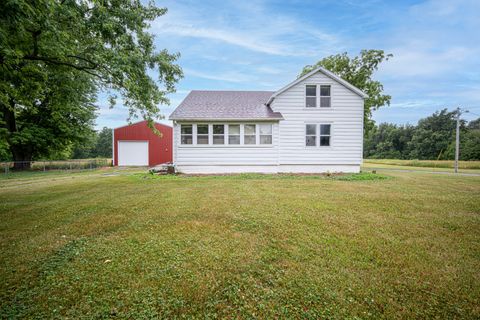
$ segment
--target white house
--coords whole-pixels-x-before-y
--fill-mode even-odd
[[[275,92],[263,91],[191,91],[188,95],[170,116],[174,124],[173,135],[173,160],[180,172],[189,173],[228,173],[251,172],[271,173],[284,172],[312,173],[323,172],[359,172],[362,160],[364,100],[367,96],[360,90],[324,68],[318,68]]]

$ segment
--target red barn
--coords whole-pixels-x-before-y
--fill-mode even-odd
[[[162,133],[161,137],[154,134],[147,124],[147,121],[140,122],[114,129],[113,136],[113,162],[115,166],[153,166],[164,163],[172,162],[172,138],[173,130],[170,126],[158,123],[155,123],[155,128]]]

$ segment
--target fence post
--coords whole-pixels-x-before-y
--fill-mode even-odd
[[[45,173],[46,169],[45,160],[44,162],[43,160],[43,170]]]

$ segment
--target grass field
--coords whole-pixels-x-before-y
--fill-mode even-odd
[[[394,318],[479,319],[480,312],[480,177],[462,177],[419,173],[389,172],[385,176],[368,174],[334,177],[271,175],[209,176],[205,177],[171,176],[160,177],[121,171],[119,175],[103,175],[114,171],[109,169],[78,174],[26,175],[0,181],[0,310],[1,318],[202,318],[296,318],[363,319]]]
[[[440,169],[440,171],[453,171],[454,165],[454,161],[446,160],[410,160],[388,159],[364,159],[364,167],[388,167],[411,167],[432,169],[436,170]],[[459,170],[462,172],[474,172],[476,171],[480,173],[480,161],[459,161]]]

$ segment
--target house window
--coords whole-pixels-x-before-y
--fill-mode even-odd
[[[197,127],[197,144],[209,144],[209,125],[207,124],[198,124]]]
[[[215,144],[220,145],[225,143],[225,134],[224,129],[225,131],[225,127],[222,123],[221,125],[214,124],[213,127],[213,144]]]
[[[331,86],[329,85],[321,85],[320,88],[320,107],[324,108],[328,108],[331,107]]]
[[[248,124],[244,125],[244,144],[247,145],[255,145],[256,143],[256,125],[254,124]]]
[[[192,144],[193,142],[192,125],[186,125],[182,124],[181,127],[181,144]]]
[[[228,129],[228,143],[231,145],[239,145],[240,143],[240,125],[229,125]]]
[[[317,145],[316,141],[317,137],[317,125],[313,124],[307,124],[306,127],[306,146],[315,146]]]
[[[260,144],[272,144],[272,125],[270,124],[261,124],[260,126],[259,124],[260,138]]]
[[[315,85],[306,85],[306,107],[309,108],[315,108],[317,105],[317,98],[316,100],[317,92],[317,86]]]
[[[330,146],[331,141],[331,125],[329,124],[321,124],[320,127],[320,146]]]

